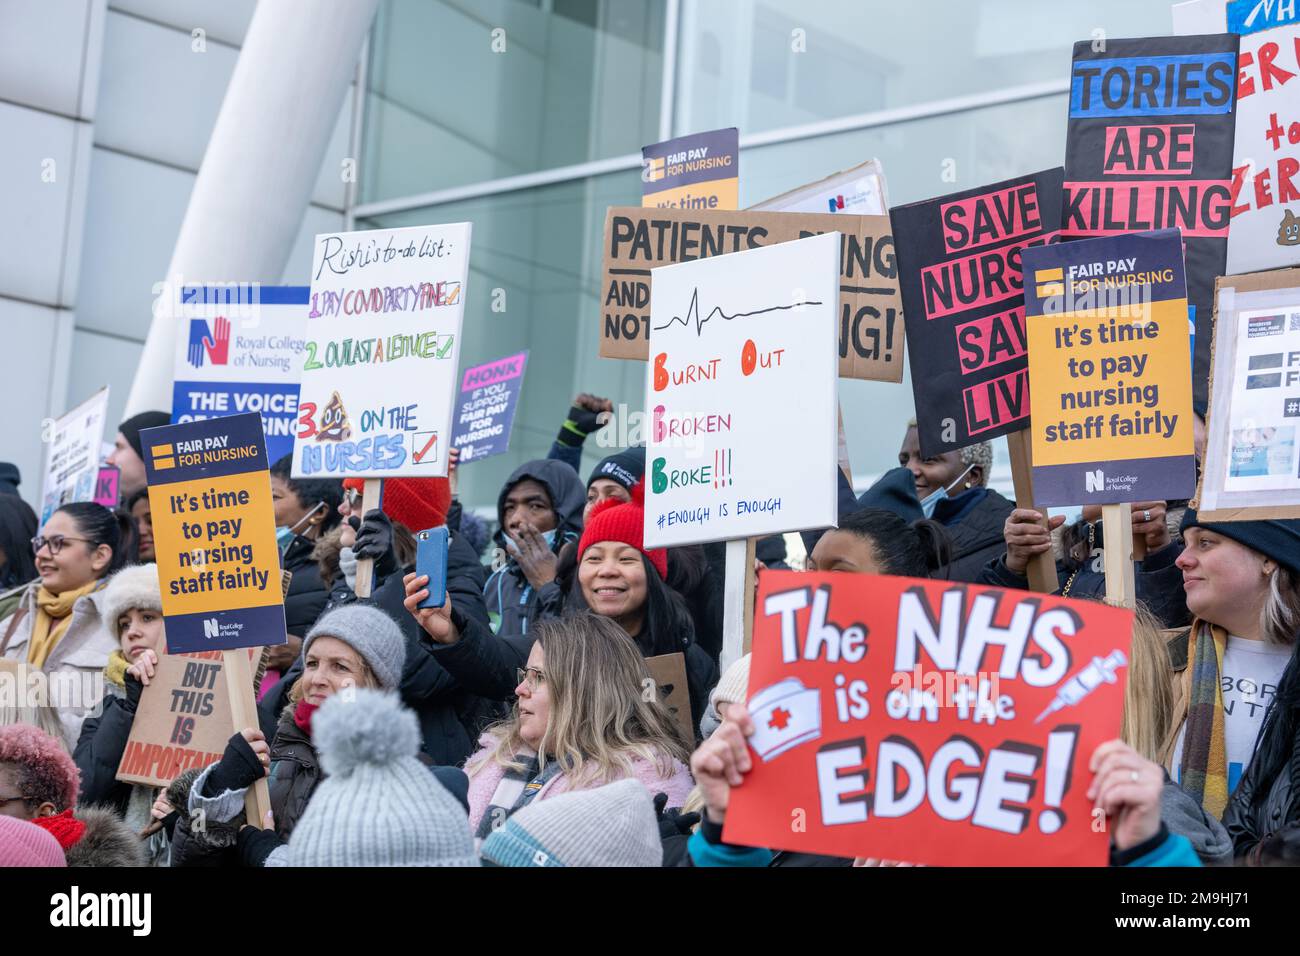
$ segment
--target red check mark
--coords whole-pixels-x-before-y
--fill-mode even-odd
[[[420,451],[414,455],[414,463],[420,463],[425,456],[437,441],[437,434],[435,433]]]

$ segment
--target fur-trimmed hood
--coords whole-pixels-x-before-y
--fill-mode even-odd
[[[130,609],[149,610],[161,614],[162,606],[157,566],[151,563],[126,566],[113,575],[104,589],[101,605],[101,612],[105,628],[112,637],[118,638],[117,621],[121,615]]]
[[[99,807],[88,807],[75,812],[76,818],[85,824],[85,830],[80,840],[65,852],[68,867],[133,867],[146,865],[145,844],[113,810]]]

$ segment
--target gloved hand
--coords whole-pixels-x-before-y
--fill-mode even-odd
[[[274,850],[285,843],[273,829],[259,829],[250,825],[246,825],[239,830],[236,844],[240,865],[251,867],[262,867],[266,859]]]
[[[378,509],[373,509],[366,513],[357,534],[353,551],[358,559],[368,558],[373,560],[373,572],[376,578],[382,578],[394,573],[398,569],[392,524],[388,516]]]
[[[613,406],[610,400],[585,393],[581,393],[575,398],[574,403],[569,410],[568,415],[557,436],[557,443],[571,447],[581,447],[588,435],[602,427],[608,420],[613,411]]]
[[[137,677],[128,670],[124,677],[124,686],[125,694],[123,700],[123,706],[128,713],[133,714],[137,711],[144,685]]]
[[[659,828],[661,840],[676,836],[689,836],[694,826],[700,822],[701,815],[695,812],[687,813],[680,808],[666,809],[668,794],[660,792],[654,796],[654,806]]]
[[[226,791],[245,789],[264,776],[266,772],[261,759],[243,733],[235,733],[229,740],[221,759],[212,768],[204,784],[202,796],[215,797]],[[260,731],[250,731],[265,747],[265,742]]]

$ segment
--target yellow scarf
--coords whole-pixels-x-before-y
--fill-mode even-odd
[[[105,680],[121,689],[124,689],[124,677],[130,663],[120,649],[115,649],[110,655],[104,670]]]
[[[77,599],[94,591],[101,585],[101,581],[94,581],[83,587],[56,595],[46,589],[44,585],[40,586],[37,593],[37,606],[28,647],[28,663],[35,667],[43,667],[47,659],[69,626],[73,607]]]

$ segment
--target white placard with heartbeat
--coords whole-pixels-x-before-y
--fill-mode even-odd
[[[839,274],[842,234],[835,232],[752,250],[653,269],[646,408],[651,424],[647,442],[645,546],[670,546],[832,526],[836,523],[836,484]]]

